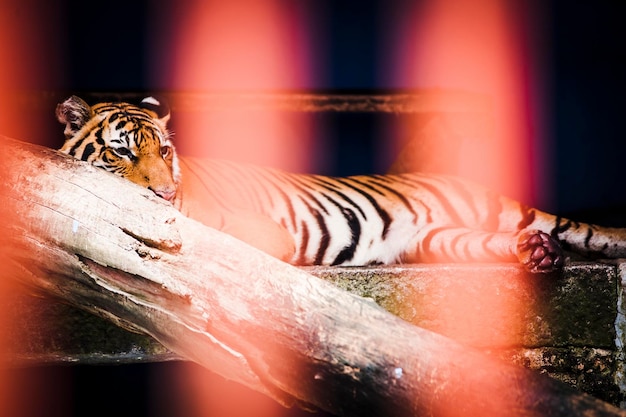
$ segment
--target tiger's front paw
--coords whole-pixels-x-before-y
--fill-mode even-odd
[[[543,232],[537,230],[533,230],[522,233],[518,240],[517,249],[517,255],[520,262],[528,271],[535,273],[547,273],[562,268],[564,261],[564,254],[558,242],[549,235]]]

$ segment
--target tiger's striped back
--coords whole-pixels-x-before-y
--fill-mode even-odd
[[[181,212],[208,225],[225,231],[275,256],[295,264],[360,265],[403,262],[449,262],[518,261],[533,272],[550,271],[563,265],[563,256],[557,241],[576,252],[607,257],[626,257],[626,232],[622,229],[610,229],[569,221],[523,205],[480,186],[454,177],[416,173],[392,175],[355,176],[342,178],[292,174],[276,170],[222,161],[177,157],[165,126],[168,116],[159,116],[156,111],[124,103],[100,104],[90,108],[83,102],[72,98],[59,106],[60,120],[65,123],[67,140],[61,151],[94,164],[151,189],[174,203]],[[76,123],[72,117],[72,112],[81,114]]]
[[[295,240],[295,253],[289,261],[295,264],[360,265],[381,263],[455,261],[517,261],[516,247],[519,236],[526,230],[539,230],[557,238],[571,249],[583,254],[604,254],[609,257],[623,256],[626,251],[624,230],[618,229],[604,229],[594,226],[576,223],[530,208],[481,186],[456,177],[415,173],[392,175],[372,175],[337,178],[313,175],[298,175],[260,167],[242,165],[224,161],[180,158],[184,181],[200,182],[218,210],[240,209],[263,213],[286,229]],[[606,236],[620,243],[612,251]],[[440,243],[437,235],[449,235],[447,242]],[[497,236],[501,236],[508,244],[501,245]],[[490,250],[490,242],[497,247]]]

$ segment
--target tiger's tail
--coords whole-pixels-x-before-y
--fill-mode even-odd
[[[562,217],[542,212],[538,210],[534,210],[534,220],[528,225],[527,229],[534,229],[539,230],[548,234],[554,239],[558,241],[564,250],[580,254],[587,257],[594,258],[626,258],[626,228],[617,228],[605,227],[586,223],[578,222]]]

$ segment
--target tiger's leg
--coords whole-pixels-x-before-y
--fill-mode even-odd
[[[564,261],[563,253],[558,243],[547,234],[536,230],[525,230],[519,233],[511,232],[487,232],[464,228],[441,227],[426,229],[418,236],[413,252],[407,252],[402,259],[407,262],[518,262],[531,272],[548,272],[561,268]]]

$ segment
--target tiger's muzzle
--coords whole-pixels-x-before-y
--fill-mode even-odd
[[[156,189],[148,188],[158,196],[166,200],[171,202],[175,197],[176,195],[176,190],[167,188],[168,189]]]

